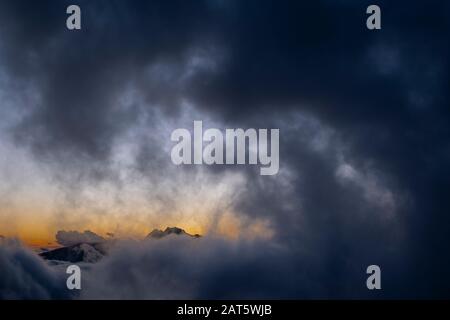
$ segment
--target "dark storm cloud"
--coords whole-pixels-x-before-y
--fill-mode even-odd
[[[294,244],[303,245],[309,240],[308,248],[322,249],[318,264],[328,265],[327,277],[344,277],[339,280],[326,279],[331,291],[351,279],[352,269],[377,260],[391,271],[390,293],[396,295],[435,296],[447,295],[450,287],[443,274],[433,272],[435,267],[448,269],[449,258],[445,251],[450,222],[446,213],[450,205],[441,191],[448,189],[449,131],[448,91],[449,77],[449,48],[447,39],[450,29],[444,12],[448,12],[448,3],[437,1],[430,5],[420,1],[406,2],[379,2],[383,13],[383,30],[373,33],[364,28],[364,10],[369,3],[317,2],[305,4],[297,2],[275,5],[271,2],[260,2],[257,8],[247,1],[224,26],[231,53],[222,74],[193,83],[198,98],[206,109],[216,108],[232,126],[269,126],[274,123],[270,119],[281,119],[290,112],[300,111],[308,113],[336,131],[347,150],[346,155],[354,165],[363,167],[370,163],[383,172],[379,177],[395,194],[407,191],[412,202],[399,208],[393,225],[380,221],[380,208],[370,208],[360,199],[357,190],[339,185],[335,178],[334,150],[319,156],[305,147],[301,131],[290,131],[281,122],[281,163],[300,174],[290,198],[283,198],[283,189],[272,190],[267,183],[253,185],[242,199],[245,210],[259,216],[267,211],[275,213],[278,235],[290,237]],[[285,202],[294,202],[294,209],[283,210]],[[426,264],[431,260],[437,262],[432,267]],[[425,272],[428,276],[422,279],[419,272]],[[296,262],[301,269],[302,258]],[[406,242],[411,249],[404,248]]]
[[[39,156],[54,158],[74,165],[99,161],[107,161],[115,138],[136,121],[143,111],[138,106],[118,104],[119,97],[131,85],[135,85],[147,67],[159,60],[176,62],[183,59],[184,54],[203,32],[191,24],[186,28],[183,16],[201,18],[206,9],[200,2],[188,5],[184,2],[167,4],[151,2],[135,2],[136,6],[130,6],[122,1],[94,1],[78,2],[83,9],[83,31],[70,33],[65,27],[67,1],[16,2],[2,1],[2,47],[3,65],[14,82],[23,82],[37,92],[38,99],[18,127],[15,133],[20,142],[29,142]],[[163,101],[173,108],[180,95],[164,91],[164,85],[149,82],[142,84],[142,91],[151,99],[153,104]]]
[[[449,297],[450,283],[443,273],[450,267],[447,247],[450,222],[448,215],[450,205],[446,192],[450,186],[448,165],[450,158],[449,133],[449,42],[448,1],[378,2],[382,9],[382,30],[374,32],[365,29],[365,10],[369,2],[327,1],[198,1],[186,2],[96,1],[82,2],[83,31],[70,33],[64,27],[66,2],[2,1],[0,8],[2,65],[11,79],[34,89],[40,99],[14,131],[18,141],[31,145],[38,155],[72,165],[75,158],[82,169],[104,168],[116,139],[145,115],[155,122],[179,117],[181,100],[188,99],[199,110],[230,127],[280,127],[281,168],[286,174],[264,179],[247,170],[248,191],[243,193],[234,206],[249,217],[268,217],[275,230],[275,241],[288,250],[273,259],[278,265],[261,271],[261,279],[274,270],[296,270],[307,275],[313,283],[296,278],[295,288],[263,282],[251,293],[275,290],[281,295],[304,297],[319,286],[318,297],[345,297],[364,294],[355,283],[363,285],[365,267],[371,263],[381,264],[386,288],[380,295],[384,297]],[[179,82],[193,48],[216,48],[203,54],[214,59],[223,54],[220,66],[196,70],[188,82]],[[237,283],[246,269],[238,264],[224,264],[235,273],[205,275],[202,286]],[[140,163],[165,167],[160,155],[141,141]],[[136,89],[147,103],[143,105],[121,104],[117,101],[129,86]],[[332,132],[328,145],[319,151],[307,143],[328,129]],[[249,266],[264,265],[257,249],[248,251]],[[339,179],[338,168],[349,168],[348,177]],[[214,293],[205,289],[211,296],[226,297],[226,293]],[[385,214],[392,211],[394,216],[389,221]]]

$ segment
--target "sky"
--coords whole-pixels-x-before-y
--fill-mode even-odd
[[[376,1],[382,12],[382,29],[373,31],[366,29],[366,9],[373,1],[115,1],[19,1],[0,0],[0,235],[21,239],[27,245],[42,246],[53,245],[57,230],[90,230],[98,234],[114,233],[117,237],[140,239],[153,229],[174,226],[214,238],[208,245],[202,244],[198,263],[186,263],[193,272],[182,276],[174,266],[170,268],[176,283],[197,279],[198,288],[180,288],[181,297],[314,297],[449,298],[450,238],[450,185],[449,32],[449,1]],[[170,159],[171,132],[178,128],[192,129],[194,120],[201,120],[207,128],[280,128],[280,172],[275,176],[261,176],[256,166],[175,166]],[[383,269],[384,292],[371,295],[365,288],[365,268],[374,263]],[[82,14],[82,30],[72,32],[65,27],[67,5],[79,4]],[[118,296],[156,297],[146,291],[131,285]],[[128,261],[145,264],[152,259],[143,248],[138,248]],[[102,271],[123,267],[122,252],[102,265]],[[153,253],[162,260],[154,269],[166,267],[164,254],[173,249],[172,244],[165,244]],[[171,252],[183,263],[191,247]],[[90,297],[104,296],[110,290],[99,287],[89,293]],[[59,296],[52,277],[48,297]],[[273,272],[290,275],[274,281]],[[201,261],[212,261],[212,273]],[[246,279],[246,274],[255,272],[254,278]]]

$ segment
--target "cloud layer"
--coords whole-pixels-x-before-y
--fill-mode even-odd
[[[67,290],[65,284],[65,277],[60,271],[50,267],[40,258],[36,254],[25,248],[19,242],[9,239],[0,239],[0,263],[1,267],[0,284],[0,299],[68,299],[72,297]]]

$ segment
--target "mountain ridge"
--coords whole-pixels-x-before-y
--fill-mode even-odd
[[[80,262],[94,263],[97,262],[107,254],[110,247],[116,243],[117,239],[109,240],[102,238],[93,233],[91,234],[97,236],[98,242],[84,241],[54,249],[41,252],[38,255],[46,260],[55,261],[62,261],[75,263]],[[165,231],[158,229],[154,229],[142,240],[157,239],[161,239],[168,236],[186,236],[192,238],[200,238],[202,235],[187,233],[184,229],[176,227],[166,227]],[[57,233],[61,235],[61,232]]]

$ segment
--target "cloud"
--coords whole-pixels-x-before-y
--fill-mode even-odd
[[[286,264],[287,251],[269,242],[245,241],[240,243],[217,238],[196,238],[170,236],[165,238],[140,241],[119,241],[101,261],[88,267],[84,264],[80,264],[82,271],[82,288],[79,295],[75,295],[65,287],[66,275],[62,272],[63,268],[56,265],[50,267],[34,253],[16,243],[10,242],[0,244],[0,260],[4,266],[0,281],[0,298],[5,299],[143,299],[246,298],[295,297],[302,294],[308,298],[318,293],[310,290],[313,283],[304,273],[294,273],[295,265]],[[300,288],[293,283],[293,279],[301,280],[303,284]],[[280,276],[276,278],[269,276],[277,271]]]
[[[97,243],[105,241],[105,239],[91,231],[87,230],[81,233],[77,231],[67,231],[61,230],[56,233],[56,239],[58,243],[64,246],[69,246],[78,244],[83,243],[89,243],[87,244]]]
[[[106,257],[89,271],[81,297],[83,299],[230,299],[255,298],[312,297],[319,292],[314,287],[312,279],[308,279],[304,272],[295,272],[296,264],[289,264],[287,251],[268,241],[249,241],[235,242],[212,238],[193,239],[185,237],[170,236],[163,239],[121,243]],[[277,278],[271,277],[274,273],[278,274]],[[302,282],[301,286],[293,284]]]
[[[0,278],[0,299],[67,299],[71,297],[65,285],[65,279],[62,273],[50,267],[34,253],[20,244],[18,241],[9,239],[0,239],[0,263],[1,267]]]

